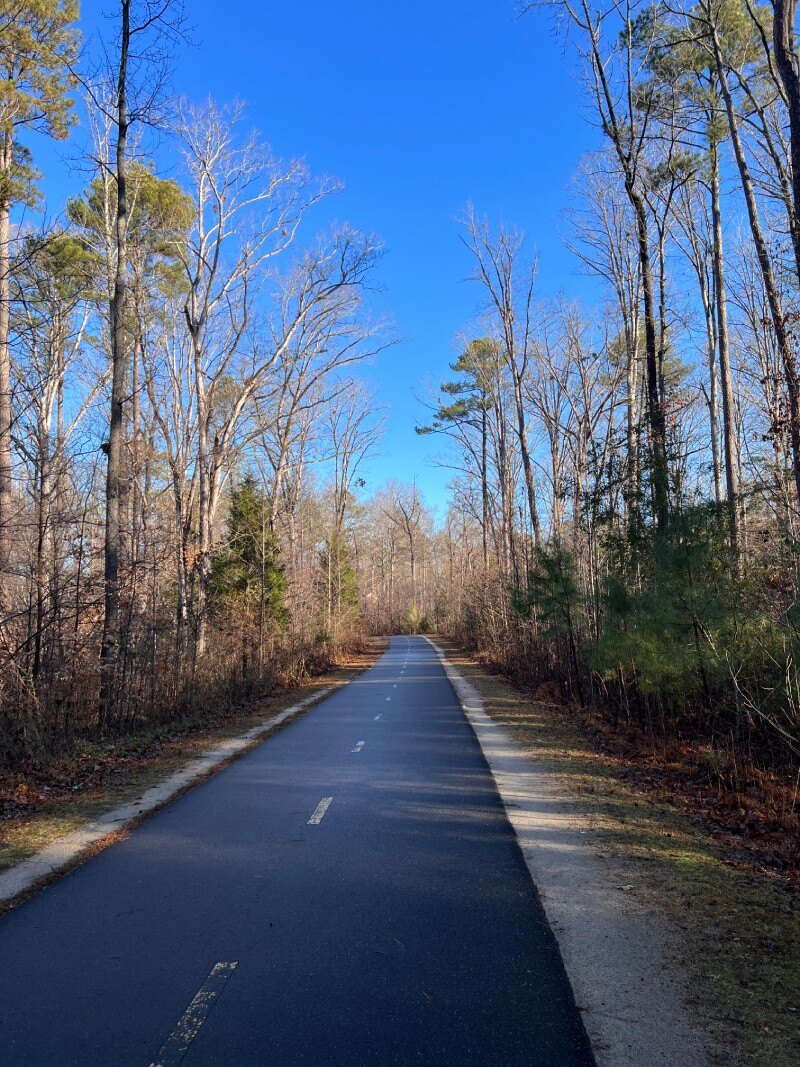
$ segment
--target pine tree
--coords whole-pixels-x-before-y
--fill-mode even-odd
[[[267,500],[252,477],[248,476],[231,490],[226,528],[226,546],[213,557],[209,593],[211,610],[218,622],[233,629],[258,631],[260,645],[267,631],[281,629],[289,618],[285,603],[286,581],[284,569],[279,560],[277,541],[269,529]]]
[[[348,547],[343,538],[335,535],[328,539],[320,553],[318,586],[320,597],[324,604],[327,617],[327,632],[329,637],[334,640],[342,626],[352,626],[359,614],[359,605],[356,575]]]

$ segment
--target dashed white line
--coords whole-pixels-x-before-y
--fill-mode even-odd
[[[365,744],[365,740],[360,740],[362,741],[358,741],[352,751],[353,753],[357,753],[361,751]]]
[[[317,825],[321,822],[332,802],[333,797],[325,797],[320,801],[312,815],[308,821],[308,825]]]
[[[381,717],[381,712],[374,717],[374,721],[376,721],[380,719]]]
[[[173,1031],[165,1041],[155,1059],[151,1062],[150,1067],[173,1067],[181,1062],[212,1008],[217,997],[222,991],[226,982],[237,966],[237,961],[216,963],[206,981],[191,1002]]]

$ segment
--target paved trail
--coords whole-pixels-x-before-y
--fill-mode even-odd
[[[590,1067],[593,1061],[556,946],[483,758],[432,648],[421,638],[395,637],[377,665],[282,732],[148,820],[129,835],[0,920],[0,1065],[139,1067],[161,1064],[291,1067],[295,1065],[539,1065],[543,1067]]]

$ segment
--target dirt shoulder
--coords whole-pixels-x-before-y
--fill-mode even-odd
[[[0,773],[0,873],[15,866],[61,838],[140,796],[145,790],[180,771],[208,749],[237,736],[322,691],[343,686],[372,665],[386,649],[386,639],[372,639],[363,651],[347,654],[336,667],[298,687],[277,692],[245,706],[204,715],[106,742],[81,743],[71,755],[42,766]]]
[[[684,997],[693,1016],[709,1036],[713,1057],[719,1064],[794,1067],[800,1060],[800,899],[796,884],[772,871],[747,865],[704,826],[702,818],[631,780],[626,760],[599,750],[566,709],[532,700],[500,677],[486,672],[450,642],[436,639],[451,661],[480,694],[485,710],[543,768],[556,777],[575,800],[574,809],[585,822],[587,838],[604,863],[609,884],[637,908],[644,907],[651,916],[680,980],[687,986]]]

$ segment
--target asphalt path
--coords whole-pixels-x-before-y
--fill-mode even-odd
[[[586,1067],[594,1062],[557,948],[485,761],[433,649],[421,638],[394,637],[379,663],[300,719],[136,828],[124,841],[110,847],[0,919],[0,1065],[143,1067],[150,1065],[305,1065],[466,1064]]]

